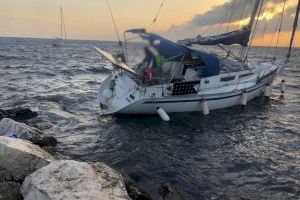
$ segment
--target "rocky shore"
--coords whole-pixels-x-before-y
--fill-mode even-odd
[[[18,199],[31,200],[41,199],[45,200],[72,199],[89,199],[112,200],[152,200],[150,196],[136,186],[136,184],[127,176],[118,172],[105,164],[100,162],[80,162],[73,160],[61,160],[50,154],[41,147],[54,146],[57,144],[57,140],[53,137],[23,123],[18,122],[13,120],[21,120],[21,121],[35,117],[37,113],[33,112],[29,109],[16,109],[7,111],[0,109],[0,200],[20,200]],[[170,183],[163,183],[160,189],[161,200],[177,200],[182,199]]]

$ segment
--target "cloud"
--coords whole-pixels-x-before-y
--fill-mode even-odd
[[[227,23],[231,20],[234,21],[240,19],[241,15],[243,14],[243,10],[245,11],[249,11],[251,6],[248,2],[250,1],[248,0],[238,0],[234,1],[230,1],[225,3],[221,5],[213,7],[213,9],[203,14],[196,15],[189,23],[196,26],[205,26],[219,24],[220,22]]]
[[[172,39],[181,39],[185,38],[194,37],[200,34],[205,36],[206,35],[212,35],[226,32],[229,30],[236,30],[245,25],[246,25],[249,20],[254,2],[254,0],[228,0],[224,4],[214,7],[210,10],[202,14],[195,15],[191,20],[179,26],[171,26],[168,31],[164,34],[167,35]],[[273,33],[277,25],[277,31],[278,29],[278,24],[283,6],[285,0],[269,0],[264,2],[261,9],[261,13],[259,19],[257,35],[261,36],[263,34]],[[290,31],[292,27],[297,0],[287,0],[285,10],[284,17],[282,25],[282,31]]]

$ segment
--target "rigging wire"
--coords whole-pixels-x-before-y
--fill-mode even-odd
[[[264,44],[265,35],[265,31],[266,33],[268,23],[266,22],[268,22],[266,18],[264,21],[266,23],[264,23],[262,31],[260,37],[262,37],[263,42]],[[264,6],[262,13],[265,13],[267,6],[267,1],[263,2],[263,8]],[[261,48],[257,50],[260,52],[258,55],[263,55],[263,47],[259,47]],[[263,56],[259,57],[261,58],[265,57]]]
[[[231,13],[230,16],[227,28],[227,32],[229,32],[230,28],[230,24],[231,24],[234,11],[236,0],[233,0],[232,5]]]
[[[277,55],[278,49],[279,40],[281,32],[283,19],[286,5],[287,0],[284,0],[284,4],[282,10],[279,21],[280,24],[278,33],[277,37],[276,46],[274,58],[274,62],[275,60]]]
[[[118,39],[120,49],[122,46],[122,44],[119,34],[115,21],[111,8],[111,7],[108,0],[106,0],[107,5],[109,9],[110,14],[114,27],[116,35]]]
[[[242,12],[240,16],[240,22],[242,20],[245,13],[246,8],[247,4],[248,3],[244,3],[244,6]],[[243,3],[242,0],[241,3]]]
[[[231,13],[229,9],[226,9],[224,13],[222,14],[224,15],[219,15],[219,16],[218,20],[215,21],[222,21],[219,23],[217,23],[211,25],[207,25],[207,28],[204,28],[203,32],[202,30],[203,35],[208,36],[208,35],[217,34],[223,33],[222,28],[218,27],[221,26],[225,23],[225,22],[228,17],[229,13],[230,15]]]
[[[165,4],[165,1],[167,0],[162,0],[162,1],[158,9],[154,18],[150,24],[149,23],[148,29],[152,29],[150,28],[153,27],[152,31],[154,32],[155,30],[156,22],[157,22],[162,9]],[[126,39],[127,43],[128,41],[132,41],[136,39],[140,38],[140,36],[133,36],[135,37],[127,38]],[[142,43],[138,43],[137,47],[135,48],[139,48],[138,49],[144,46],[144,44]],[[126,57],[127,57],[127,62],[134,62],[134,60],[129,60],[128,54]],[[125,52],[127,52],[127,47],[125,42]],[[125,38],[125,35],[124,36]]]
[[[154,18],[149,26],[150,29],[153,25],[153,33],[155,30],[156,23],[158,18],[165,3],[165,0],[162,0],[162,1],[158,10]]]
[[[286,57],[286,62],[288,61],[291,55],[291,51],[293,46],[295,37],[295,33],[297,29],[298,25],[298,22],[300,10],[300,0],[298,0],[298,4],[296,9],[296,13],[293,26],[293,29],[290,41],[288,53]]]
[[[246,64],[246,60],[247,61],[250,49],[251,46],[254,39],[255,34],[256,35],[258,27],[259,21],[259,17],[261,14],[262,9],[262,5],[264,1],[265,0],[262,0],[262,4],[260,6],[258,14],[256,20],[254,30],[252,34],[250,42],[248,47],[246,53],[244,61]]]
[[[209,26],[208,27],[205,31],[202,32],[207,34],[205,35],[211,35],[214,31],[215,33],[216,34],[216,29],[218,29],[218,32],[217,33],[220,33],[221,29],[216,27],[219,25],[223,26],[222,25],[226,22],[225,21],[227,17],[229,13],[230,14],[229,10],[226,10],[223,15],[220,15],[221,19],[220,17],[220,21],[222,19],[224,20],[220,23]]]
[[[277,32],[278,26],[279,28],[279,22],[281,21],[278,20],[274,29],[271,39],[269,44],[269,48],[268,52],[269,54],[272,49],[272,47],[271,47],[273,43],[274,38]],[[273,10],[274,12],[274,7]]]

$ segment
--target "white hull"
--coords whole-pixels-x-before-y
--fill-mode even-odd
[[[129,78],[126,75],[114,74],[103,83],[98,92],[98,102],[105,105],[105,109],[102,109],[103,114],[156,114],[158,108],[162,108],[168,113],[203,111],[202,102],[207,101],[209,111],[210,110],[220,109],[242,104],[242,93],[246,94],[246,101],[248,102],[264,93],[266,87],[271,85],[277,74],[280,68],[274,65],[265,65],[267,66],[257,67],[251,70],[251,76],[248,71],[244,71],[228,74],[223,74],[205,79],[200,81],[199,88],[197,94],[181,95],[164,94],[165,89],[169,85],[162,85],[144,88],[139,88],[139,86]],[[109,84],[112,78],[118,76],[116,85],[115,94],[109,100],[103,97],[103,91],[109,87]],[[233,80],[224,82],[216,81],[227,76],[235,76]],[[240,77],[248,73],[250,75],[240,79]],[[207,84],[203,82],[211,81]]]
[[[199,95],[188,97],[183,98],[179,98],[173,97],[175,98],[155,99],[145,99],[135,103],[117,112],[121,114],[157,114],[157,108],[163,108],[166,112],[171,113],[187,112],[204,111],[201,105],[204,98],[208,105],[209,110],[213,110],[225,108],[237,105],[241,105],[242,91],[237,91],[232,93],[217,95],[209,95],[203,96]],[[247,101],[250,101],[255,98],[263,94],[265,90],[266,86],[273,82],[273,78],[271,80],[261,85],[251,88],[247,92]]]

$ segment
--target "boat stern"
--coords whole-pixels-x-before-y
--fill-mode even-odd
[[[101,109],[103,114],[109,115],[114,114],[126,107],[137,101],[141,99],[141,93],[139,85],[131,78],[127,75],[121,72],[116,72],[107,77],[100,87],[97,94],[97,102]]]

